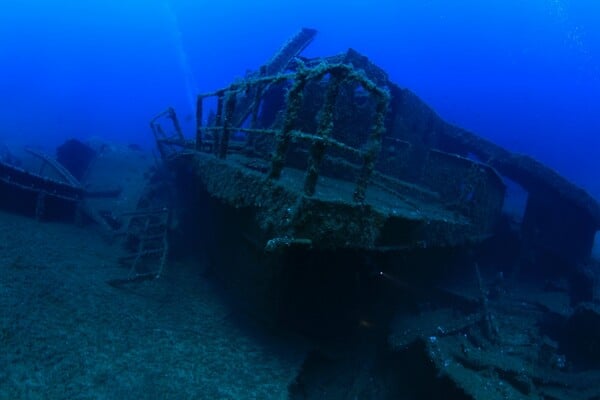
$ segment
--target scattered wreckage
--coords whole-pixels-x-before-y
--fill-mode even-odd
[[[151,189],[152,171],[156,169],[156,160],[135,146],[121,146],[98,143],[86,144],[72,138],[57,148],[56,159],[34,149],[26,148],[18,152],[4,150],[0,156],[0,185],[3,195],[0,201],[3,208],[45,220],[64,220],[83,225],[90,222],[98,225],[109,238],[122,240],[126,250],[122,261],[130,268],[129,273],[110,283],[117,284],[157,278],[162,273],[168,252],[167,235],[169,212],[166,202],[157,205],[156,200],[150,208],[145,199]]]
[[[600,227],[600,206],[590,195],[529,156],[514,154],[481,137],[443,121],[414,94],[390,81],[385,72],[353,49],[335,56],[310,59],[300,55],[316,36],[315,30],[301,29],[260,69],[222,89],[198,96],[195,133],[191,139],[184,134],[173,108],[153,117],[151,126],[163,164],[157,167],[152,159],[140,161],[134,175],[115,185],[115,179],[130,168],[114,167],[132,158],[123,154],[95,152],[86,167],[67,165],[73,157],[63,157],[64,165],[32,152],[54,176],[28,171],[13,163],[0,161],[2,186],[30,195],[36,216],[43,217],[51,200],[125,237],[130,249],[131,274],[115,284],[161,275],[169,244],[206,253],[211,273],[257,318],[316,337],[336,337],[354,329],[373,330],[385,338],[387,352],[421,367],[396,379],[422,388],[415,398],[446,397],[472,399],[520,398],[561,399],[600,397],[600,389],[593,383],[600,379],[600,321],[595,264],[590,258],[595,235]],[[352,372],[351,397],[391,398],[392,384],[374,393],[373,382],[381,378],[379,352],[365,352],[361,370]],[[310,398],[315,375],[305,371],[290,390],[293,398]],[[526,201],[520,216],[509,215],[506,205],[515,186]]]

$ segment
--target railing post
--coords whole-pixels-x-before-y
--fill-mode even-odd
[[[331,134],[333,130],[333,118],[337,97],[339,93],[341,80],[332,70],[330,73],[330,81],[327,90],[325,101],[320,111],[321,119],[320,117],[317,135],[323,139],[327,139]],[[324,156],[326,145],[325,140],[314,140],[311,146],[304,186],[304,193],[308,196],[314,195],[317,181],[319,175],[320,165]]]
[[[219,158],[224,159],[226,158],[227,153],[233,115],[235,109],[236,97],[235,91],[231,91],[226,94],[225,105],[225,110],[223,122],[223,126],[221,138],[220,143],[219,154]]]
[[[271,168],[269,175],[269,179],[279,179],[284,165],[285,159],[291,137],[291,133],[294,129],[303,101],[303,91],[308,79],[308,72],[302,70],[297,73],[296,80],[288,93],[286,102],[287,106],[283,129],[277,134],[276,141],[276,148],[272,158]]]
[[[197,152],[202,150],[203,141],[202,143],[203,137],[202,130],[203,108],[203,96],[197,96],[196,111],[196,135],[195,148]]]
[[[382,91],[378,97],[374,118],[374,122],[372,127],[366,152],[364,153],[363,164],[358,179],[353,198],[355,202],[360,203],[364,202],[366,196],[366,192],[375,164],[377,157],[381,150],[381,137],[385,130],[385,120],[388,104],[388,94]]]
[[[218,94],[216,115],[215,116],[215,122],[214,126],[216,127],[221,126],[223,117],[223,98],[224,94],[222,92]],[[221,135],[218,130],[214,130],[213,147],[213,151],[215,155],[218,155],[219,153],[221,139]]]
[[[179,140],[184,141],[184,136],[175,111],[171,106],[168,110],[168,114],[170,119],[171,119],[176,133]]]

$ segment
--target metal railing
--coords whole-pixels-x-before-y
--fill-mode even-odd
[[[362,73],[350,65],[324,63],[312,68],[300,68],[294,73],[282,74],[252,78],[235,83],[224,89],[198,96],[197,106],[196,151],[211,151],[221,159],[225,159],[230,151],[230,141],[232,132],[240,132],[256,135],[271,135],[275,141],[268,178],[278,180],[286,163],[287,154],[291,141],[308,143],[309,153],[304,184],[304,193],[308,196],[314,195],[322,161],[328,148],[333,148],[362,159],[353,195],[354,202],[364,202],[367,187],[371,178],[377,158],[380,152],[382,136],[385,130],[384,122],[389,100],[388,92],[375,84]],[[334,128],[335,106],[342,87],[349,85],[360,86],[373,98],[375,104],[370,131],[366,142],[362,148],[355,148],[331,137]],[[255,128],[262,96],[271,86],[285,82],[291,82],[286,98],[282,129],[259,129]],[[316,133],[310,133],[299,130],[300,120],[299,113],[305,102],[304,90],[310,83],[322,81],[327,76],[328,80],[323,103],[318,113],[319,118]],[[216,108],[213,125],[203,125],[204,100],[211,97],[217,97]],[[243,109],[239,109],[237,99],[242,95],[245,100]],[[250,117],[249,128],[242,125]],[[207,140],[208,134],[212,134],[212,140]]]

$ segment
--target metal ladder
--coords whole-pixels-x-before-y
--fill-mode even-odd
[[[108,283],[114,286],[156,279],[162,275],[168,254],[168,247],[167,234],[169,218],[169,211],[166,207],[161,209],[139,210],[122,215],[126,220],[122,233],[125,237],[122,243],[129,253],[121,257],[121,262],[129,266],[129,272],[127,278],[110,280]]]

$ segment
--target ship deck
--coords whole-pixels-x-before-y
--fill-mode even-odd
[[[192,171],[194,181],[213,198],[234,209],[250,209],[254,215],[252,221],[257,225],[261,239],[256,242],[266,246],[267,242],[284,238],[286,244],[299,241],[320,248],[349,248],[375,250],[404,250],[414,248],[454,246],[478,240],[482,237],[466,217],[445,207],[437,194],[407,183],[402,193],[387,189],[383,183],[377,185],[377,179],[369,186],[364,203],[352,201],[355,186],[353,182],[320,175],[314,196],[306,196],[303,191],[304,171],[291,167],[285,167],[279,179],[274,180],[267,177],[267,161],[239,154],[231,155],[224,160],[207,153],[191,151],[182,153],[172,160],[176,171]]]

